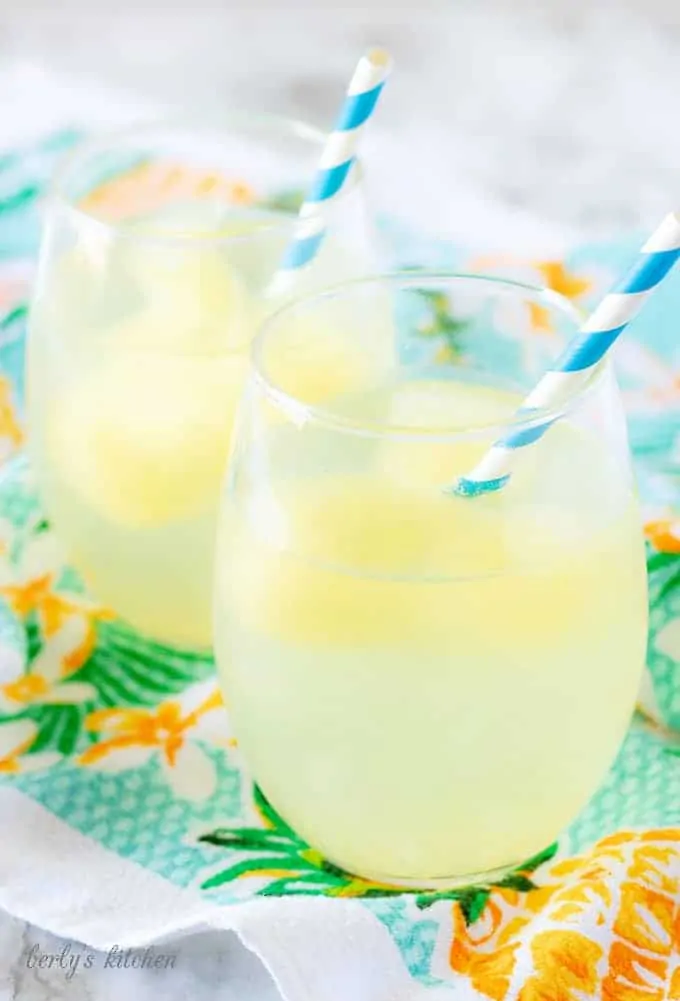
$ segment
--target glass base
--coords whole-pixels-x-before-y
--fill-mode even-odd
[[[438,892],[450,890],[462,889],[477,885],[485,885],[497,883],[507,876],[521,868],[523,862],[519,861],[489,870],[479,871],[457,876],[425,877],[420,878],[398,877],[382,873],[364,871],[360,873],[341,865],[334,860],[329,858],[329,862],[358,879],[384,886],[386,890],[392,888],[415,892],[430,891]]]

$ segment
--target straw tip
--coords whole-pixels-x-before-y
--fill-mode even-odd
[[[385,76],[391,71],[393,64],[393,59],[390,53],[384,48],[377,46],[369,48],[364,55],[364,59],[377,69],[382,70]]]
[[[446,489],[447,494],[468,498],[471,497],[477,497],[486,494],[495,492],[499,490],[506,484],[510,477],[510,473],[502,476],[491,479],[479,480],[475,480],[465,477],[461,477],[455,485]]]

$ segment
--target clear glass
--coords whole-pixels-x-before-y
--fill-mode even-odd
[[[211,589],[217,507],[234,412],[245,372],[249,343],[264,315],[281,305],[267,288],[292,233],[300,192],[312,178],[325,136],[304,123],[240,113],[215,126],[157,125],[86,144],[70,158],[57,178],[48,203],[28,348],[28,390],[32,456],[47,510],[75,565],[96,597],[139,630],[162,642],[205,648],[211,643]],[[327,212],[328,235],[320,253],[296,286],[296,292],[361,274],[372,267],[358,168]]]
[[[217,556],[215,610],[217,664],[236,732],[256,781],[283,817],[333,863],[364,877],[399,885],[453,885],[504,871],[549,845],[592,795],[612,762],[631,716],[644,658],[647,602],[643,543],[632,482],[623,412],[609,364],[604,362],[550,413],[560,418],[540,442],[523,450],[509,484],[497,494],[463,499],[446,491],[502,433],[545,419],[547,411],[517,420],[516,406],[577,323],[572,307],[554,293],[482,277],[405,273],[345,284],[289,305],[268,320],[255,342],[222,504]],[[342,351],[364,360],[321,406],[306,393],[306,385],[333,379]],[[431,363],[437,339],[446,341],[448,362]]]

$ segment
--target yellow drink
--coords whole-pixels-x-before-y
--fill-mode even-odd
[[[449,496],[441,489],[482,455],[489,442],[378,436],[369,444],[320,428],[315,448],[322,464],[289,449],[284,429],[266,448],[272,458],[266,480],[237,474],[224,510],[218,550],[215,616],[218,665],[239,739],[256,779],[273,804],[307,840],[340,866],[378,879],[426,882],[469,876],[521,861],[550,843],[596,790],[623,737],[639,681],[647,638],[644,557],[636,505],[615,463],[595,437],[563,420],[537,445],[503,492],[472,500]],[[392,424],[428,424],[431,406],[455,428],[508,418],[520,398],[478,387],[443,381],[419,390],[416,383],[350,398],[348,412],[386,416]]]
[[[29,353],[29,387],[33,456],[47,510],[75,565],[94,595],[141,631],[166,642],[207,648],[211,642],[211,592],[217,503],[251,339],[267,311],[280,305],[261,296],[288,239],[277,217],[259,212],[222,214],[215,243],[200,244],[202,230],[215,234],[214,206],[203,221],[195,205],[134,223],[134,240],[99,248],[107,266],[103,270],[97,247],[86,242],[61,256],[43,288],[33,312]],[[336,352],[339,361],[332,380],[311,377],[301,391],[312,401],[361,380],[362,355],[350,354],[331,328],[318,350]],[[326,282],[353,269],[346,254],[329,236],[315,265],[314,281]],[[169,233],[183,238],[177,245],[155,240]]]

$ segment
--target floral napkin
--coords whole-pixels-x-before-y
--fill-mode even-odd
[[[27,295],[36,249],[39,197],[56,156],[74,137],[61,134],[34,148],[0,157],[0,844],[0,905],[27,920],[97,948],[135,947],[205,926],[235,929],[268,966],[288,1001],[388,1001],[437,997],[454,989],[458,998],[534,1001],[680,999],[680,756],[674,730],[680,731],[680,518],[677,508],[680,446],[680,274],[669,279],[617,350],[643,501],[650,574],[651,628],[648,668],[639,710],[614,767],[597,795],[560,840],[499,882],[442,893],[403,893],[350,876],[328,862],[289,829],[247,777],[208,658],[178,653],[138,637],[83,593],[46,521],[24,455],[22,365]],[[585,308],[607,286],[640,242],[580,247],[563,260],[487,259],[406,231],[393,219],[382,220],[382,233],[395,261],[489,271],[544,283]],[[444,365],[465,351],[464,336],[445,304],[433,298],[417,347]],[[548,315],[536,309],[530,318],[537,344],[561,340]],[[245,185],[233,197],[248,197]]]

